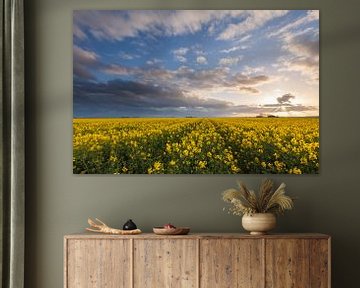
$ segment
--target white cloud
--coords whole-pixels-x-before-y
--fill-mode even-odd
[[[189,50],[190,49],[185,47],[181,47],[179,48],[174,50],[171,52],[175,55],[186,55]]]
[[[214,20],[218,20],[226,18],[233,17],[246,13],[246,11],[236,10],[179,10],[175,11],[163,10],[149,10],[127,11],[112,11],[108,10],[100,11],[93,10],[89,11],[78,10],[74,12],[74,35],[80,39],[83,32],[82,28],[87,28],[90,33],[95,37],[99,39],[121,40],[127,37],[136,37],[142,32],[147,32],[151,31],[155,34],[176,35],[183,35],[200,31],[203,25],[207,24]]]
[[[310,23],[314,21],[318,21],[319,19],[319,10],[309,10],[306,15],[301,17],[296,20],[269,34],[268,37],[281,36],[285,33],[291,30],[296,29],[302,26],[302,27],[306,24]]]
[[[75,25],[74,24],[73,31],[73,35],[77,38],[81,40],[83,40],[87,38],[86,34],[81,30],[79,26]]]
[[[226,66],[230,66],[238,64],[238,63],[241,59],[241,57],[229,57],[225,58],[221,58],[219,61],[219,65]]]
[[[260,66],[256,67],[245,66],[243,70],[243,73],[247,75],[256,74],[262,72],[266,71],[264,66]]]
[[[106,10],[102,11],[92,10],[79,10],[74,12],[74,26],[73,30],[74,36],[81,41],[87,37],[86,33],[90,33],[97,39],[117,40],[119,41],[127,37],[136,37],[143,33],[147,33],[151,32],[152,36],[161,35],[175,36],[195,33],[199,31],[206,25],[215,23],[221,20],[238,18],[245,19],[238,23],[234,24],[230,24],[219,34],[218,39],[227,40],[239,38],[238,42],[245,42],[252,36],[243,34],[249,33],[253,30],[262,26],[272,19],[285,15],[288,11],[278,10],[183,10],[173,11],[159,10],[117,11]],[[220,33],[209,28],[212,33]]]
[[[296,33],[287,33],[282,37],[283,45],[282,49],[288,52],[290,55],[281,57],[279,61],[280,63],[280,71],[295,71],[300,73],[303,75],[310,77],[310,80],[318,81],[319,77],[319,38],[318,31],[310,28],[303,31]]]
[[[249,34],[250,35],[247,35],[238,40],[234,41],[237,45],[238,46],[234,46],[227,49],[220,50],[221,53],[231,53],[240,50],[244,50],[249,48],[249,45],[240,45],[240,43],[246,42],[248,40],[253,36]]]
[[[233,47],[228,49],[224,49],[219,52],[223,53],[229,53],[234,52],[241,49],[243,47],[239,46],[235,46]]]
[[[97,61],[99,56],[94,52],[89,50],[84,49],[75,45],[74,44],[73,51],[74,55],[74,59],[79,63],[88,63]]]
[[[184,62],[183,63],[187,61],[186,57],[185,56],[189,50],[190,49],[185,47],[181,47],[179,48],[172,51],[172,52],[176,60],[180,62]]]
[[[99,56],[94,52],[89,50],[84,49],[78,46],[74,45],[73,50],[73,55],[74,61],[76,64],[87,65],[95,64],[99,60]]]
[[[182,56],[178,55],[180,56],[175,56],[175,57],[178,61],[183,63],[186,62],[187,62],[187,61],[186,57]]]
[[[253,36],[249,34],[250,35],[247,35],[238,40],[237,39],[237,43],[240,43],[245,42],[251,38]]]
[[[152,58],[154,59],[148,60],[147,59],[146,64],[149,65],[156,65],[162,63],[162,60],[156,58]]]
[[[199,64],[200,64],[204,65],[207,64],[207,59],[203,56],[199,56],[196,58],[196,62]]]
[[[305,77],[306,81],[310,84],[318,84],[319,76],[319,31],[317,27],[309,27],[305,25],[319,20],[319,10],[309,10],[306,15],[270,34],[269,37],[278,37],[282,44],[282,50],[288,53],[281,56],[278,61],[277,65],[278,71],[296,72]]]
[[[202,50],[196,50],[193,52],[197,55],[206,55],[206,53]]]
[[[218,36],[218,39],[223,40],[232,40],[240,37],[249,32],[261,27],[271,20],[283,16],[289,12],[285,10],[247,10],[247,18],[243,21],[236,24],[229,24],[227,28]]]
[[[131,60],[135,58],[139,58],[140,56],[138,55],[126,53],[122,51],[122,52],[119,53],[119,57],[122,59],[127,60]]]

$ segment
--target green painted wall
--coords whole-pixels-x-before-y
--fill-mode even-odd
[[[234,185],[237,178],[241,178],[251,185],[258,185],[261,175],[227,176],[72,176],[72,9],[162,9],[166,8],[189,9],[320,9],[321,20],[321,86],[321,175],[297,176],[271,176],[278,184],[282,181],[287,183],[289,193],[299,197],[295,210],[279,220],[279,232],[317,232],[328,233],[333,236],[333,287],[359,287],[360,232],[359,213],[360,194],[359,181],[360,149],[359,116],[360,99],[358,90],[360,57],[360,21],[358,17],[359,1],[313,0],[237,0],[208,1],[194,0],[143,0],[139,1],[121,0],[94,1],[84,0],[35,0],[26,2],[26,80],[27,124],[26,141],[27,145],[26,234],[26,287],[41,288],[63,288],[63,234],[83,231],[88,216],[98,217],[115,226],[120,226],[128,218],[132,218],[146,232],[153,226],[168,222],[180,225],[190,225],[194,231],[229,232],[241,231],[239,218],[221,211],[224,205],[220,199],[220,192]]]

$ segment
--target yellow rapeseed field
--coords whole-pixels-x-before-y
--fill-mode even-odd
[[[262,174],[266,173],[279,174],[290,174],[319,173],[319,118],[161,118],[119,118],[117,119],[73,119],[73,173],[78,174]]]

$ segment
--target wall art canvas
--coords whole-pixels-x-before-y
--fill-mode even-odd
[[[78,10],[73,12],[73,174],[319,174],[319,11],[309,10],[194,10]]]

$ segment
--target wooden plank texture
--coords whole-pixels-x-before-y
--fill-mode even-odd
[[[329,241],[322,239],[315,239],[310,241],[310,288],[328,288],[328,282],[330,269],[329,248]]]
[[[204,233],[181,236],[160,236],[149,234],[126,236],[88,234],[66,235],[64,243],[64,288],[205,288],[331,288],[331,242],[329,236],[321,234],[293,234],[252,236],[241,234],[208,234]]]
[[[266,253],[265,257],[266,259],[265,263],[266,271],[266,288],[302,288],[309,287],[310,279],[309,271],[310,269],[310,254],[309,247],[310,241],[305,239],[286,239],[288,240],[280,239],[266,239]]]
[[[175,239],[169,238],[167,239],[134,240],[134,271],[136,271],[134,275],[134,288],[158,288],[162,287],[171,288],[197,288],[197,240],[189,239]]]
[[[130,240],[75,240],[67,239],[67,278],[65,281],[66,288],[131,288],[131,257]]]
[[[263,249],[262,240],[256,239],[204,239],[200,241],[200,287],[223,288],[234,288],[238,287],[251,288],[260,288],[264,286],[263,271]]]

